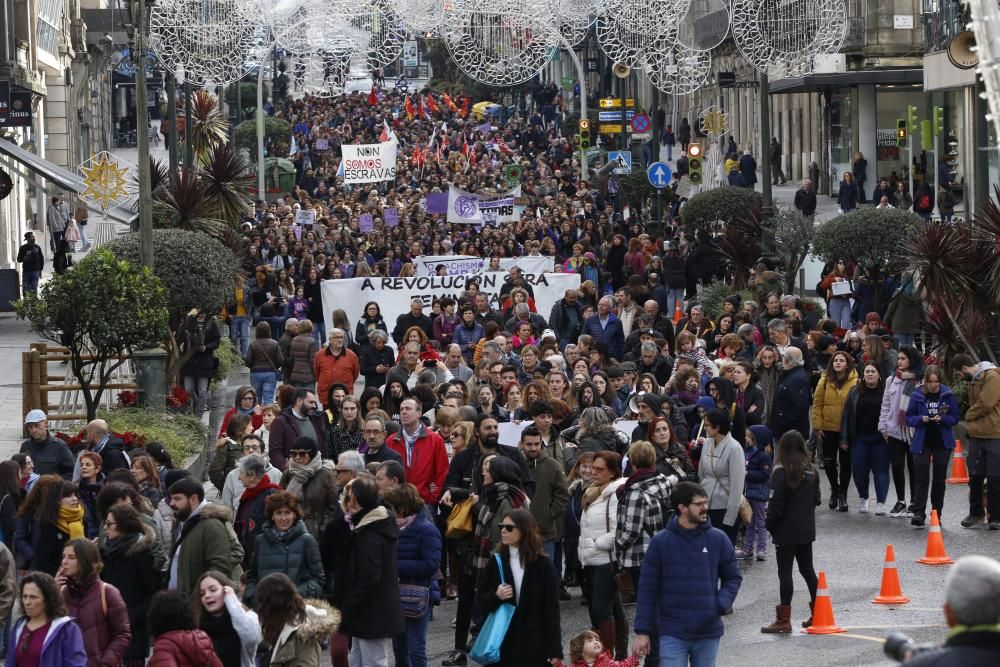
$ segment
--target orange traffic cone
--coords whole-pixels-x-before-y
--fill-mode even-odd
[[[949,558],[945,550],[940,524],[936,510],[932,510],[931,512],[927,546],[925,556],[916,562],[931,565],[945,565],[952,564],[953,560]]]
[[[683,312],[681,303],[680,299],[675,302],[675,311],[673,317],[673,324],[677,324],[683,317]]]
[[[895,562],[893,545],[887,545],[880,592],[871,602],[878,604],[888,604],[892,605],[905,604],[911,600],[902,594],[897,570]]]
[[[809,634],[832,634],[846,632],[843,628],[836,625],[832,606],[828,591],[825,572],[820,571],[818,577],[817,593],[813,611],[813,624],[803,631]]]
[[[956,439],[956,445],[953,458],[952,471],[951,477],[946,480],[950,484],[966,484],[970,482],[966,461],[966,456],[963,450],[960,439]]]

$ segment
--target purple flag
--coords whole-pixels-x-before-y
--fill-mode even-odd
[[[490,122],[485,122],[475,128],[484,135],[492,131],[492,126]]]
[[[395,227],[399,224],[398,215],[398,208],[394,207],[384,209],[384,218],[385,224],[389,227]],[[360,223],[360,217],[359,220]]]
[[[372,231],[373,227],[373,216],[370,214],[361,214],[358,219],[359,223],[359,229],[361,233],[366,233]]]
[[[448,193],[431,193],[427,195],[426,209],[428,214],[446,214],[448,206]]]

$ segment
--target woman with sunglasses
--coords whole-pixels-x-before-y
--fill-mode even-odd
[[[477,604],[484,614],[489,614],[503,604],[511,604],[516,608],[501,647],[498,665],[535,666],[541,667],[563,657],[558,592],[559,582],[554,565],[545,554],[537,523],[529,510],[521,508],[507,512],[499,521],[500,543],[497,552],[500,563],[495,557],[483,568]]]
[[[318,537],[321,529],[328,521],[331,508],[336,502],[337,493],[336,472],[325,464],[315,442],[312,438],[301,436],[294,441],[291,449],[288,468],[282,476],[280,486],[295,496],[301,504],[302,519],[309,533]]]

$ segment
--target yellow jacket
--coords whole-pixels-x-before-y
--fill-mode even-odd
[[[841,419],[847,398],[851,390],[858,382],[857,372],[852,369],[844,384],[839,388],[832,382],[827,382],[827,373],[823,372],[813,396],[812,423],[813,430],[822,430],[834,432],[839,432],[841,427]]]

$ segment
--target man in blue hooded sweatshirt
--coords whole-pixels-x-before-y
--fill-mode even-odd
[[[742,581],[733,546],[724,532],[711,526],[708,516],[708,500],[705,490],[694,482],[685,481],[677,484],[671,494],[671,503],[677,513],[665,529],[654,536],[647,551],[641,572],[635,621],[635,637],[632,649],[637,656],[649,654],[651,637],[658,637],[661,656],[676,656],[696,667],[715,665],[724,626],[721,618],[732,606]]]

